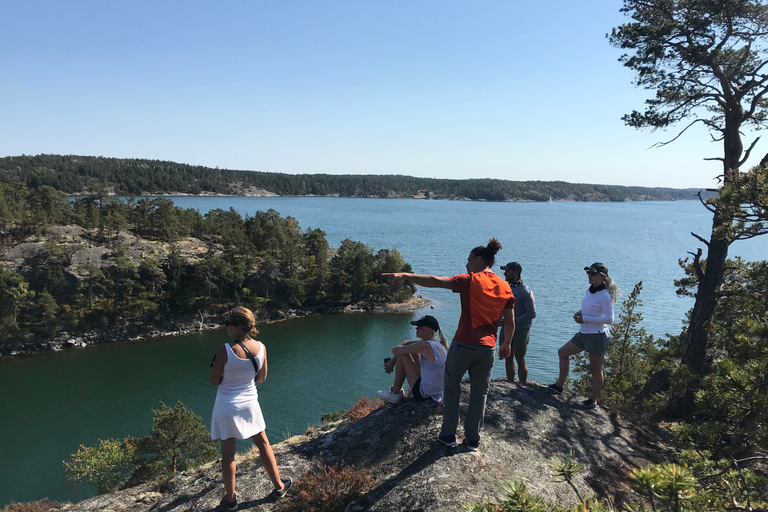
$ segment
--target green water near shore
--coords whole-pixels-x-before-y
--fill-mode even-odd
[[[582,267],[596,261],[604,261],[625,295],[642,279],[644,325],[650,334],[678,333],[692,300],[676,296],[673,281],[683,276],[677,261],[699,245],[689,232],[708,233],[712,217],[696,202],[658,203],[481,203],[477,202],[308,198],[175,198],[179,205],[203,210],[234,207],[243,215],[271,208],[296,218],[304,229],[321,227],[334,247],[344,238],[363,241],[375,249],[396,247],[417,272],[450,275],[463,272],[468,250],[496,235],[504,245],[498,264],[514,260],[523,263],[523,278],[536,295],[538,315],[533,324],[528,354],[529,378],[547,383],[557,372],[556,351],[577,329],[570,315],[579,307],[587,285]],[[174,338],[106,345],[0,360],[0,508],[11,501],[27,501],[47,497],[60,501],[74,501],[94,495],[96,489],[67,484],[60,464],[81,444],[93,446],[100,439],[147,435],[151,427],[151,410],[163,402],[172,405],[181,400],[208,424],[216,390],[209,383],[209,363],[214,352],[227,338],[221,331]],[[362,396],[371,396],[391,383],[391,377],[383,373],[382,360],[394,345],[414,335],[408,320],[425,312],[412,315],[356,314],[304,318],[263,326],[259,338],[268,346],[269,376],[260,387],[260,401],[267,424],[267,433],[273,442],[305,431],[308,425],[319,423],[322,414],[347,408]],[[450,339],[459,321],[459,297],[446,290],[423,290],[419,292],[433,301],[435,314]],[[730,253],[754,260],[768,258],[768,236],[734,244]],[[493,377],[503,376],[503,365],[496,364]]]

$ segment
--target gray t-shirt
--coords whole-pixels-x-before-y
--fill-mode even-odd
[[[533,318],[536,316],[535,305],[535,299],[533,293],[527,285],[522,280],[517,283],[510,284],[515,300],[514,313],[515,311],[515,323],[516,329],[530,329]],[[504,336],[504,329],[503,323],[499,337],[499,343],[503,342]]]

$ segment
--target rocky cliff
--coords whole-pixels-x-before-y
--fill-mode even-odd
[[[480,451],[474,452],[449,448],[436,442],[442,419],[442,404],[418,402],[408,398],[398,405],[387,404],[360,420],[325,432],[316,431],[284,441],[274,447],[280,471],[294,479],[294,487],[285,500],[276,501],[269,497],[272,487],[255,454],[245,454],[238,463],[237,490],[242,509],[267,511],[300,510],[294,500],[302,488],[302,480],[319,464],[332,465],[340,462],[370,471],[370,481],[363,493],[346,506],[345,511],[460,511],[463,505],[491,496],[500,496],[503,482],[515,478],[523,480],[530,491],[560,505],[570,507],[578,502],[568,484],[552,481],[551,458],[572,453],[585,466],[575,483],[582,496],[610,493],[621,495],[630,470],[669,458],[670,450],[657,433],[629,424],[602,406],[588,412],[575,407],[577,396],[554,396],[540,383],[521,385],[499,380],[491,384]],[[161,485],[149,484],[65,506],[66,511],[161,512],[208,511],[216,509],[223,495],[219,464],[213,463],[179,475]],[[462,396],[462,410],[466,408],[469,386],[465,383]]]

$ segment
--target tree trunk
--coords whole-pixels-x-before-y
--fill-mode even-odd
[[[719,289],[723,281],[729,246],[732,240],[724,237],[719,228],[733,223],[733,218],[718,207],[714,215],[711,235],[708,247],[706,268],[699,282],[687,336],[680,364],[685,365],[695,374],[700,376],[704,370],[708,345],[708,328],[715,311]],[[726,117],[726,127],[724,135],[723,183],[732,181],[738,172],[739,161],[743,152],[740,131],[742,110],[739,104],[731,105]],[[667,408],[667,414],[676,417],[684,416],[693,411],[694,392],[698,387],[698,382],[694,382],[682,396],[673,394],[670,398]]]

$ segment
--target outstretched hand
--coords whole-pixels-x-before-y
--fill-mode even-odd
[[[382,273],[382,276],[386,276],[389,285],[394,285],[395,282],[403,279],[405,274],[401,273]]]

